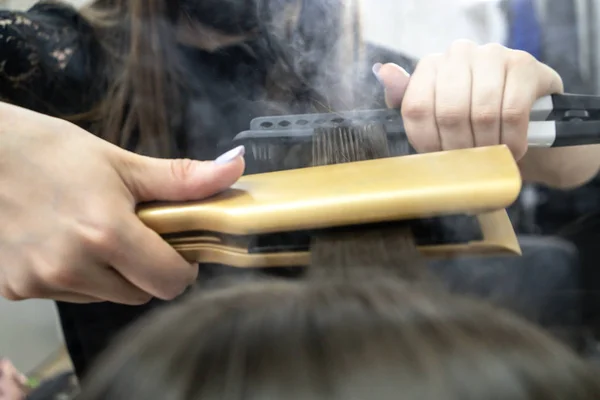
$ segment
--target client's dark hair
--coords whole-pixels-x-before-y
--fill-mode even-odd
[[[136,324],[107,355],[85,384],[80,400],[192,400],[337,399],[402,400],[553,400],[595,400],[600,398],[600,380],[595,369],[538,329],[510,314],[485,304],[445,294],[421,290],[395,279],[374,278],[361,282],[327,280],[323,282],[267,282],[241,285],[206,293],[159,311]]]

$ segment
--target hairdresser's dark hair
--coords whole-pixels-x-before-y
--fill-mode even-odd
[[[81,400],[217,400],[309,399],[430,400],[567,400],[597,400],[600,396],[600,380],[595,369],[538,329],[510,314],[483,304],[441,293],[431,294],[395,279],[375,279],[353,283],[347,280],[303,283],[273,282],[250,284],[209,292],[146,317],[127,332],[84,382]]]
[[[181,108],[182,94],[185,90],[184,73],[179,54],[182,30],[201,23],[214,31],[230,35],[246,35],[260,38],[270,55],[267,62],[269,71],[265,84],[271,97],[286,96],[286,101],[309,99],[317,109],[338,109],[352,107],[350,81],[356,72],[353,67],[359,65],[355,60],[360,57],[361,40],[358,19],[358,0],[96,0],[82,10],[82,15],[89,21],[102,48],[102,60],[106,68],[98,83],[108,87],[107,94],[94,110],[75,118],[92,120],[95,133],[108,140],[123,147],[131,146],[134,131],[139,134],[135,150],[141,153],[156,156],[170,156],[174,117]]]

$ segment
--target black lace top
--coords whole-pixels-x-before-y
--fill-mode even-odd
[[[0,98],[6,101],[55,116],[76,114],[87,111],[99,98],[99,93],[94,93],[95,57],[97,53],[90,29],[73,8],[52,2],[40,2],[29,11],[25,12],[0,11]]]

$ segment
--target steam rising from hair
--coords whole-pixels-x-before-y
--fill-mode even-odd
[[[264,113],[278,113],[322,111],[332,111],[355,108],[354,94],[361,91],[352,84],[362,65],[358,0],[152,0],[97,0],[83,11],[94,28],[104,53],[103,58],[107,66],[101,84],[108,87],[108,92],[96,111],[97,131],[104,138],[123,147],[133,147],[140,153],[157,156],[173,156],[176,149],[173,143],[174,132],[182,121],[183,99],[188,88],[189,74],[199,75],[200,70],[184,67],[185,62],[178,36],[182,26],[204,26],[215,34],[247,36],[245,40],[231,46],[247,46],[249,42],[255,43],[256,69],[266,68],[263,86],[267,88],[267,98],[255,100],[269,104]],[[134,141],[134,132],[139,132],[139,138]]]

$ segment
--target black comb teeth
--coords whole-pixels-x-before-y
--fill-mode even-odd
[[[247,173],[260,173],[308,167],[313,165],[313,141],[326,133],[329,138],[338,137],[348,147],[347,151],[360,151],[359,141],[368,139],[370,129],[384,129],[387,134],[390,156],[413,154],[414,151],[409,144],[405,134],[400,113],[396,110],[359,110],[339,113],[260,117],[251,121],[250,130],[242,132],[233,139],[236,144],[246,146],[248,151],[247,164]],[[356,159],[349,153],[339,155],[340,161]]]
[[[361,126],[344,126],[329,128],[318,127],[314,130],[313,139],[313,160],[326,160],[325,164],[334,164],[378,158],[383,154],[385,157],[389,156],[389,147],[386,138],[384,126],[378,123]]]

